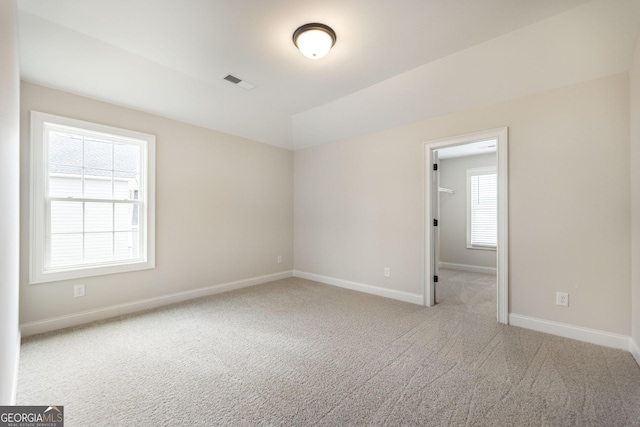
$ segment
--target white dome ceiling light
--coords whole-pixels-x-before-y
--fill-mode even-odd
[[[325,56],[330,50],[336,42],[336,34],[329,26],[318,23],[310,23],[302,26],[295,30],[293,34],[293,42],[303,55],[311,59],[319,59]]]

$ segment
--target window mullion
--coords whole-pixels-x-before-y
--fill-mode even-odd
[[[64,202],[65,201],[74,202],[97,203],[109,203],[130,204],[134,204],[141,203],[137,200],[131,199],[120,199],[98,198],[90,198],[68,197],[50,197],[49,199],[52,201],[60,201]]]

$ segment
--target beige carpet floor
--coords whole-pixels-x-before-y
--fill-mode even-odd
[[[443,270],[438,288],[440,305],[427,308],[293,278],[76,328],[27,338],[22,345],[18,394],[18,405],[64,405],[66,426],[242,426],[265,425],[308,426],[387,425],[458,426],[640,426],[640,369],[629,353],[495,323],[495,277]]]

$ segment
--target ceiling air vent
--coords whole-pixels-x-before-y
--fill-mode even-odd
[[[234,76],[230,74],[228,74],[224,79],[244,89],[249,90],[254,88],[255,86]]]

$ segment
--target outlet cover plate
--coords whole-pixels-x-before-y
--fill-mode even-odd
[[[79,285],[74,285],[74,297],[84,297],[85,295],[85,285],[83,284],[77,284]]]
[[[568,307],[569,305],[569,294],[565,292],[557,292],[556,295],[556,305],[561,306]]]

